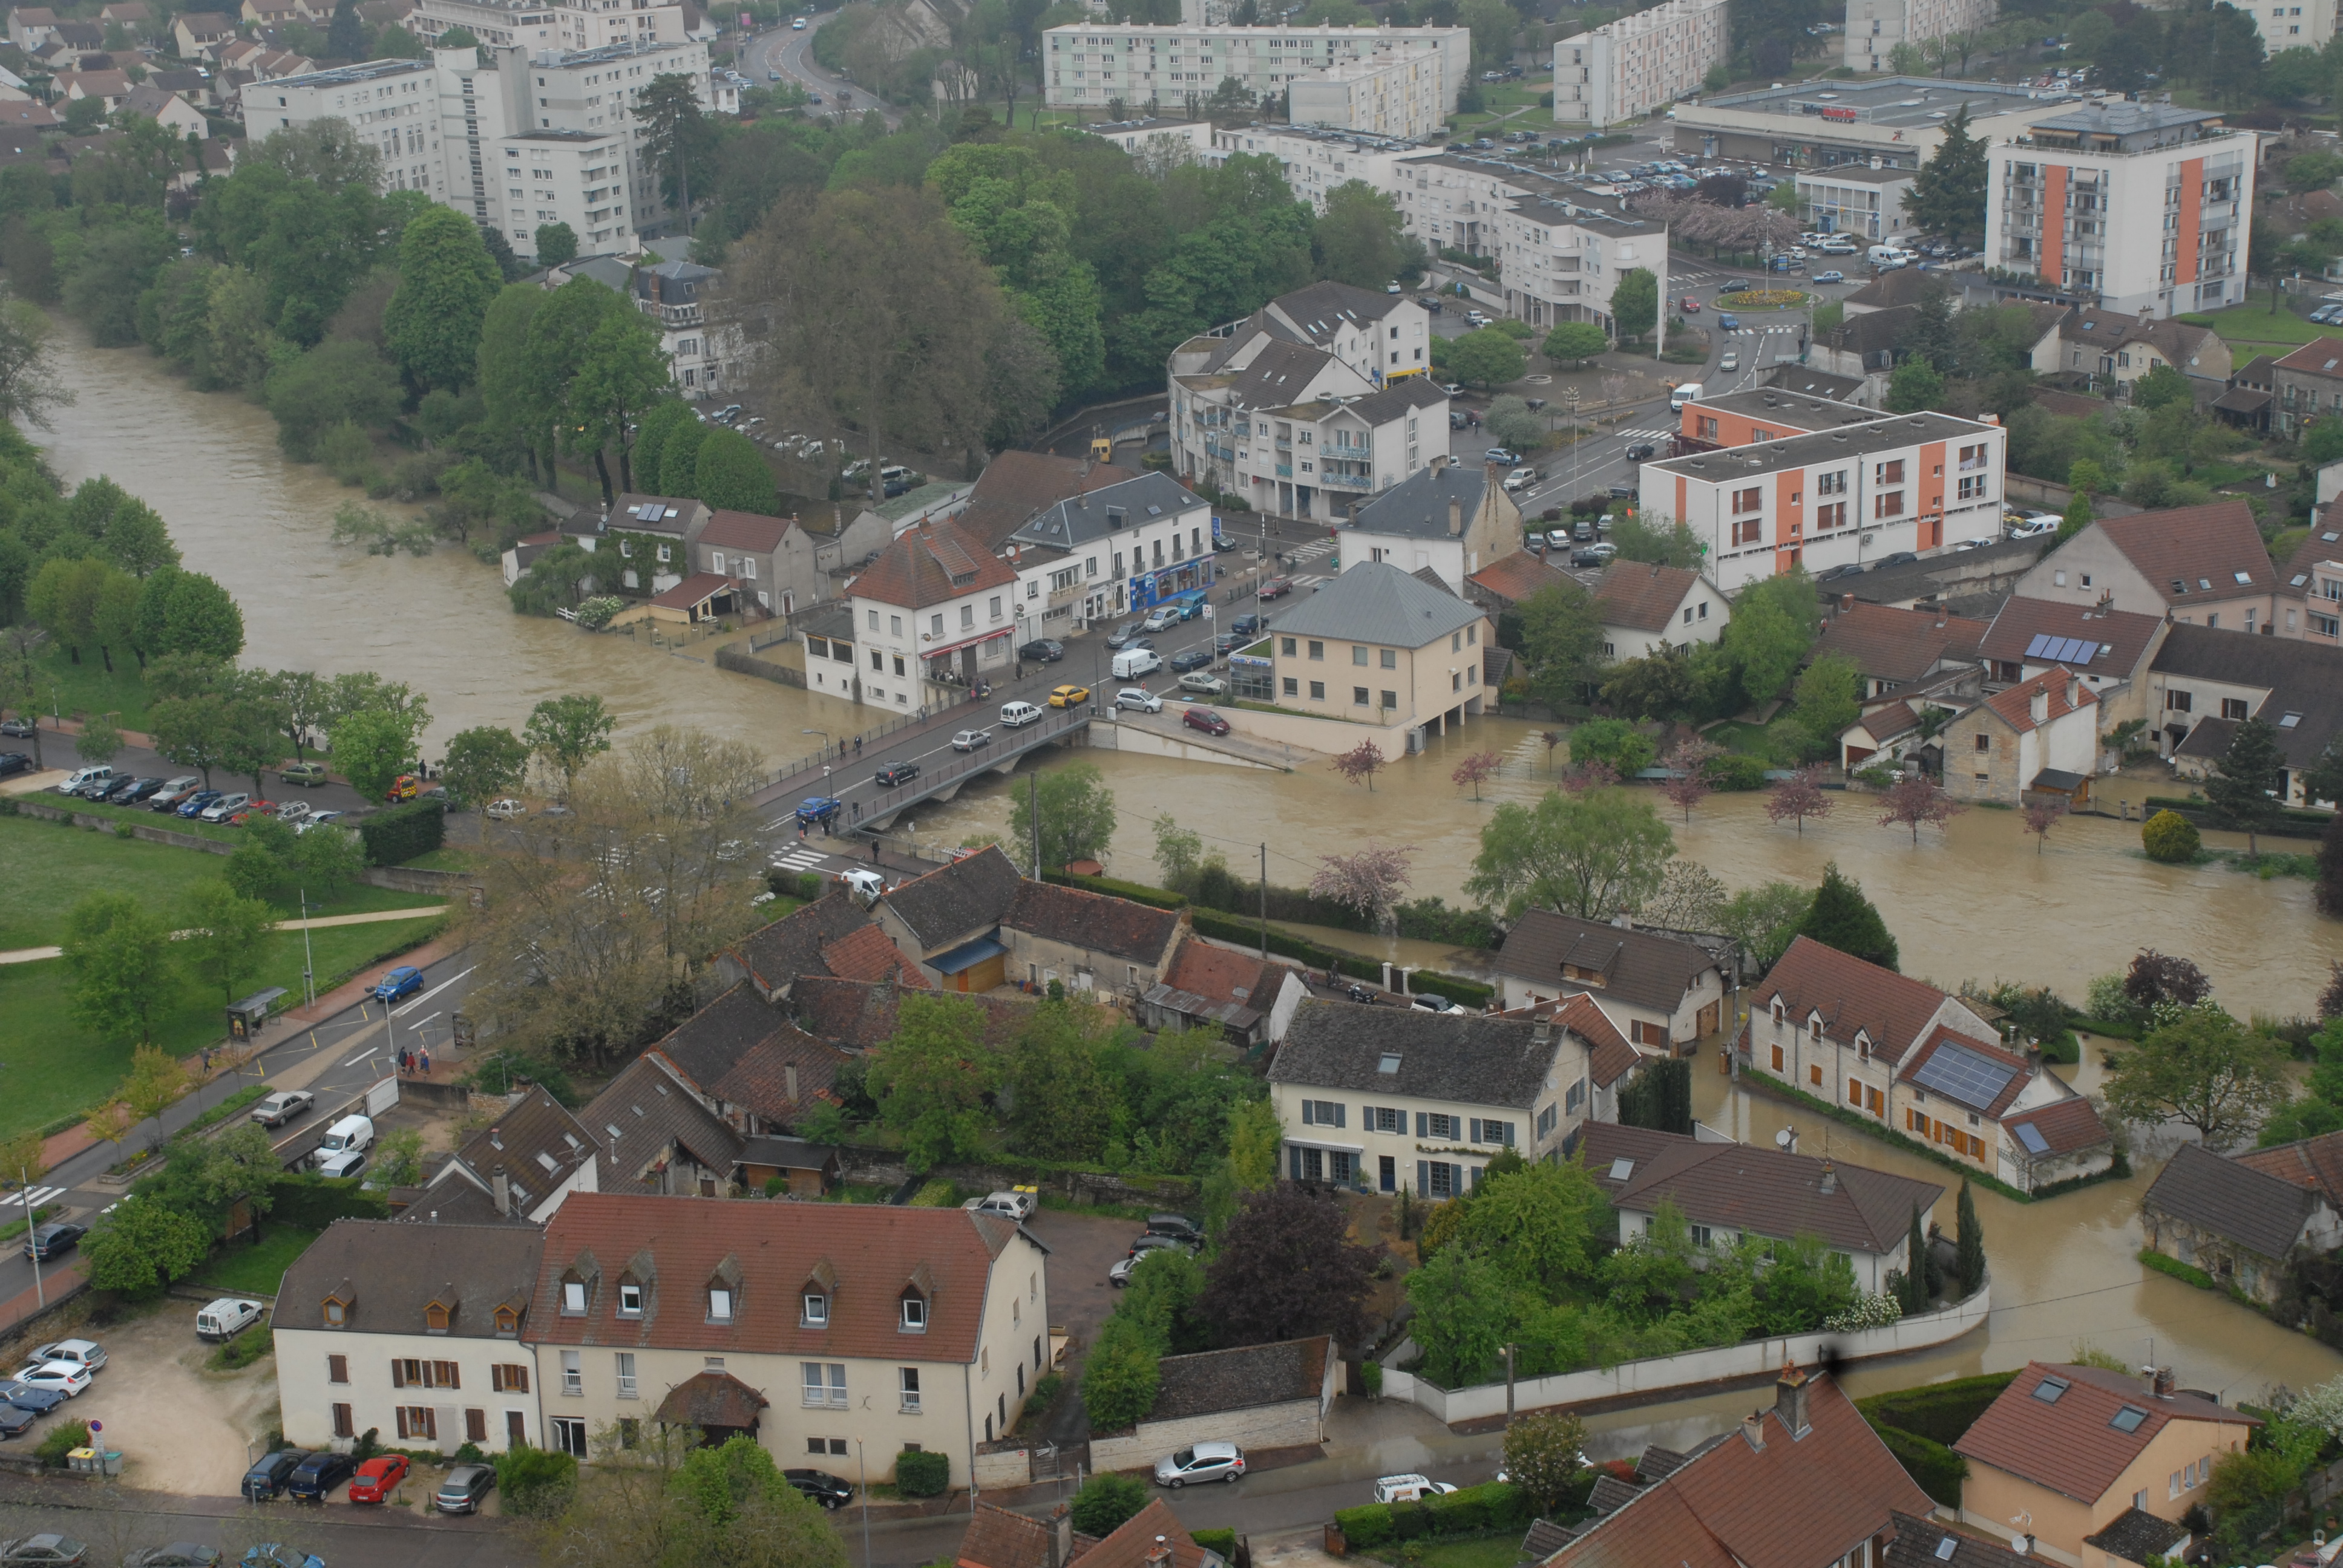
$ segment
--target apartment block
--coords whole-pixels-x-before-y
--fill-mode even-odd
[[[2267,51],[2273,55],[2286,49],[2301,47],[2321,51],[2336,34],[2337,0],[2308,0],[2308,4],[2264,5],[2258,2],[2235,7],[2256,24]]]
[[[1843,64],[1858,71],[1877,73],[1891,68],[1890,57],[1896,45],[1909,43],[1916,45],[1955,35],[1971,33],[1993,24],[1997,11],[1996,0],[1846,0],[1844,27],[1845,47]]]
[[[2245,252],[2254,185],[2254,138],[2227,128],[2217,112],[2113,99],[2037,122],[2026,136],[1991,147],[1986,254],[1991,262],[2016,272],[2035,274],[2049,286],[2097,297],[2102,309],[2164,317],[2239,303],[2246,297]]]
[[[1557,122],[1604,126],[1644,116],[1654,109],[1699,91],[1707,71],[1725,59],[1729,47],[1726,0],[1669,0],[1554,45],[1554,118]]]
[[[441,127],[436,68],[430,61],[379,60],[247,85],[243,95],[247,139],[259,143],[277,132],[330,117],[347,121],[367,142],[382,151],[385,189],[422,189],[442,203],[448,200],[449,189],[440,147]]]
[[[1233,77],[1256,99],[1285,95],[1295,84],[1339,65],[1428,47],[1437,52],[1442,66],[1440,114],[1452,113],[1471,70],[1471,32],[1462,27],[1422,27],[1174,25],[1093,21],[1048,29],[1043,48],[1046,102],[1052,107],[1095,107],[1117,100],[1136,105],[1209,97],[1224,79]]]
[[[1341,60],[1291,83],[1289,116],[1292,123],[1409,140],[1425,139],[1443,125],[1446,112],[1445,67],[1437,50],[1427,47],[1390,51],[1358,59]]]
[[[2001,427],[1929,412],[1644,464],[1641,471],[1641,512],[1662,526],[1681,521],[1703,543],[1715,585],[1727,594],[1800,565],[1815,576],[1842,565],[1869,566],[1890,553],[1941,551],[1967,539],[1989,544],[2000,537],[2006,439]]]
[[[543,5],[516,0],[420,0],[403,20],[407,29],[429,43],[452,27],[464,27],[490,48],[518,46],[528,49],[588,50],[618,45],[683,44],[689,36],[681,0],[628,0],[623,8],[613,0],[550,0]]]

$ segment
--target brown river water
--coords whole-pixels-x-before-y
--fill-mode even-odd
[[[572,690],[598,692],[631,729],[660,722],[694,723],[754,743],[775,763],[811,749],[806,728],[845,733],[863,727],[850,705],[718,670],[709,663],[509,611],[497,570],[452,548],[423,558],[367,557],[330,544],[331,513],[355,492],[279,455],[267,415],[232,396],[189,391],[141,349],[74,351],[78,402],[36,437],[67,483],[106,473],[164,513],[189,566],[219,578],[246,610],[248,662],[277,668],[378,671],[427,692],[435,719],[429,747],[476,723],[519,725],[537,700]],[[2153,865],[2137,853],[2137,825],[2087,817],[2061,823],[2039,855],[2013,813],[1973,809],[1915,845],[1852,795],[1802,836],[1766,821],[1759,796],[1715,796],[1674,828],[1680,849],[1735,887],[1775,877],[1812,883],[1828,859],[1862,882],[1901,941],[1905,970],[1951,987],[1966,977],[2047,983],[2078,1002],[2091,976],[2120,968],[2142,945],[2188,955],[2204,966],[2232,1011],[2306,1012],[2343,947],[2343,926],[2315,915],[2307,881]],[[1939,1352],[1855,1371],[1862,1391],[2065,1356],[2077,1342],[2174,1365],[2183,1383],[2246,1397],[2276,1382],[2299,1388],[2343,1373],[2343,1357],[2239,1307],[2138,1266],[2137,1201],[2158,1161],[2141,1158],[2142,1174],[2028,1207],[1979,1194],[1997,1303],[1988,1328]],[[1322,858],[1373,841],[1416,847],[1414,891],[1459,900],[1482,823],[1497,800],[1534,799],[1550,786],[1537,726],[1481,719],[1383,772],[1371,791],[1345,783],[1321,760],[1284,774],[1085,750],[1114,790],[1121,819],[1110,869],[1151,879],[1151,820],[1167,811],[1207,836],[1240,874],[1258,874],[1264,843],[1273,880],[1303,885]],[[1802,1149],[1942,1181],[1948,1173],[1775,1101],[1734,1088],[1704,1060],[1696,1075],[1699,1115],[1736,1138],[1769,1139],[1786,1120],[1801,1123]],[[915,811],[914,836],[945,844],[1005,822],[1012,784],[993,779],[954,801]],[[1355,948],[1412,964],[1469,965],[1443,946],[1327,933]],[[1599,1422],[1604,1427],[1736,1412],[1750,1395],[1728,1395]],[[1449,781],[1457,760],[1486,749],[1507,759],[1478,804]],[[2088,1090],[2100,1073],[2096,1049],[2077,1073]]]

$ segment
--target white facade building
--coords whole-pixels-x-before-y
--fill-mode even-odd
[[[1254,27],[1226,25],[1167,25],[1094,21],[1048,29],[1043,47],[1046,103],[1051,107],[1096,107],[1113,101],[1140,105],[1209,97],[1223,80],[1234,76],[1255,99],[1284,95],[1293,84],[1343,62],[1427,47],[1437,51],[1443,65],[1441,113],[1452,113],[1471,70],[1471,32],[1462,27]]]
[[[2321,51],[2335,35],[2338,11],[2336,0],[2309,0],[2305,4],[2268,5],[2257,2],[2235,7],[2255,22],[2267,51],[2272,55],[2288,48],[2304,47]]]
[[[1556,122],[1604,126],[1641,116],[1657,107],[1699,91],[1709,68],[1725,61],[1729,51],[1726,0],[1669,0],[1554,45],[1554,113]]]
[[[1802,565],[1813,576],[1842,565],[1869,565],[1894,552],[1945,550],[1966,539],[1989,543],[2000,538],[2006,433],[1999,427],[1931,412],[1643,464],[1639,511],[1657,526],[1683,522],[1704,545],[1712,579],[1725,594]]]
[[[1845,0],[1844,65],[1860,72],[1876,73],[1891,69],[1890,55],[1897,44],[1918,45],[1956,34],[1973,33],[1993,24],[1997,11],[1996,0]]]
[[[584,51],[618,45],[680,44],[688,40],[682,0],[632,0],[622,9],[608,0],[549,0],[542,5],[514,0],[420,0],[403,21],[407,29],[429,43],[452,27],[464,27],[490,48],[518,46],[531,50]]]
[[[447,176],[440,146],[441,134],[437,73],[431,61],[381,60],[247,85],[243,95],[247,138],[257,143],[276,133],[331,117],[345,120],[369,144],[382,151],[384,188],[427,190],[437,201],[448,201]]]
[[[1443,125],[1446,111],[1445,72],[1439,52],[1429,47],[1389,51],[1361,59],[1338,61],[1291,84],[1289,116],[1292,123],[1409,140],[1425,139]]]
[[[1989,264],[2037,276],[2051,286],[2097,297],[2105,310],[2165,317],[2240,303],[2246,298],[2245,256],[2255,178],[2255,139],[2227,128],[2217,112],[2115,100],[2038,122],[2026,138],[1991,146],[1986,255]]]
[[[1152,473],[1076,496],[1041,511],[1010,535],[1001,552],[1018,577],[1014,596],[1018,641],[1056,636],[1101,618],[1145,610],[1168,598],[1209,584],[1214,533],[1210,505],[1167,475]]]
[[[1809,211],[1812,226],[1825,232],[1848,235],[1874,242],[1904,232],[1905,208],[1916,177],[1916,170],[1883,165],[1843,164],[1815,170],[1800,169],[1794,176],[1800,203]]]

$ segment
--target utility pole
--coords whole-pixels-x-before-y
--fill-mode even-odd
[[[1261,957],[1265,963],[1268,955],[1266,942],[1266,846],[1264,840],[1261,846],[1261,859],[1262,869],[1260,900],[1260,930]]]
[[[37,1239],[38,1224],[36,1213],[32,1201],[32,1193],[27,1167],[20,1164],[20,1186],[25,1209],[27,1227],[27,1254],[32,1260],[36,1292],[36,1307],[45,1309],[45,1297],[40,1265],[40,1255]]]
[[[1029,776],[1029,799],[1032,844],[1032,879],[1039,881],[1041,877],[1041,853],[1038,804],[1038,773]]]
[[[1515,1344],[1509,1342],[1503,1346],[1506,1362],[1506,1430],[1510,1431],[1514,1418],[1515,1398]]]

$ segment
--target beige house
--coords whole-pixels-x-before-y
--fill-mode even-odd
[[[1696,570],[1616,559],[1604,571],[1594,593],[1602,623],[1602,657],[1611,662],[1634,659],[1671,649],[1685,650],[1696,643],[1716,643],[1730,615],[1730,602],[1703,572]]]
[[[468,1441],[491,1451],[542,1445],[533,1356],[520,1340],[537,1283],[542,1237],[527,1224],[457,1224],[344,1219],[334,1222],[285,1273],[274,1314],[282,1430],[291,1446],[347,1451],[356,1438],[372,1430],[386,1445],[453,1452]]]
[[[2217,628],[2259,632],[2272,626],[2278,578],[2251,511],[2243,499],[2228,498],[2213,504],[2101,519],[2090,525],[2022,575],[2012,590],[2016,597],[2095,606]]]
[[[2290,806],[2330,805],[2308,798],[2307,780],[2343,724],[2343,647],[2285,637],[2246,638],[2189,626],[2170,627],[2148,668],[2145,705],[2162,750],[2181,778],[2201,780],[2226,754],[2239,721],[2258,718],[2274,730],[2286,772],[2279,797]]]
[[[2158,319],[2146,307],[2134,315],[2082,307],[2072,310],[2060,326],[2061,361],[2055,368],[2093,377],[2100,382],[2113,381],[2128,398],[2132,386],[2154,369],[2165,366],[2187,377],[2226,386],[2234,367],[2233,352],[2214,330],[2167,318]]]
[[[150,83],[136,85],[120,106],[129,114],[156,121],[178,138],[208,136],[209,125],[203,114],[176,93],[162,90]]]
[[[977,679],[1005,673],[1013,661],[1015,571],[954,521],[923,522],[897,537],[847,588],[862,664],[859,694],[860,700],[903,710],[962,699]]]
[[[2076,1568],[2116,1568],[2159,1554],[2179,1557],[2190,1539],[2181,1517],[2205,1502],[2210,1473],[2220,1455],[2244,1449],[2256,1419],[2192,1392],[2177,1392],[2168,1368],[2144,1378],[2086,1366],[2033,1362],[1952,1446],[1967,1462],[1958,1519],[1999,1539],[2026,1543],[2035,1555]],[[2117,1535],[2130,1551],[2108,1551]]]
[[[633,1423],[689,1422],[718,1436],[751,1435],[783,1466],[804,1466],[814,1453],[839,1463],[861,1447],[872,1481],[892,1473],[895,1454],[912,1450],[947,1454],[952,1487],[968,1487],[980,1447],[1005,1434],[1047,1360],[1046,1250],[1012,1220],[970,1211],[775,1202],[694,1204],[666,1198],[578,1193],[565,1202],[546,1231],[528,1327],[549,1446],[584,1456],[593,1434]]]
[[[217,48],[236,37],[236,22],[224,14],[187,12],[174,19],[172,31],[178,56],[186,59],[211,57]]]
[[[1026,879],[996,845],[888,890],[872,908],[879,927],[921,979],[943,990],[976,994],[1007,983],[1022,983],[1044,991],[1051,983],[1131,1008],[1165,976],[1188,926],[1185,914],[1081,890]]]
[[[2099,703],[2097,692],[2070,669],[2056,667],[1976,703],[1949,720],[1941,734],[1944,789],[1956,799],[2017,806],[2032,797],[2058,796],[2073,808],[2087,803],[2099,753]]]
[[[1682,939],[1533,908],[1515,921],[1495,960],[1507,1010],[1573,994],[1586,994],[1638,1050],[1665,1054],[1690,1053],[1701,1040],[1719,1031],[1725,986],[1716,960],[1702,948]]]
[[[1353,567],[1275,622],[1274,634],[1253,651],[1270,650],[1272,699],[1281,707],[1321,717],[1351,719],[1379,726],[1422,725],[1433,734],[1483,709],[1483,648],[1493,645],[1491,624],[1482,609],[1452,593],[1425,582],[1394,563]]]
[[[736,580],[740,597],[769,615],[785,616],[823,598],[827,578],[820,565],[818,546],[793,518],[778,518],[738,511],[714,510],[690,550],[699,571]]]

